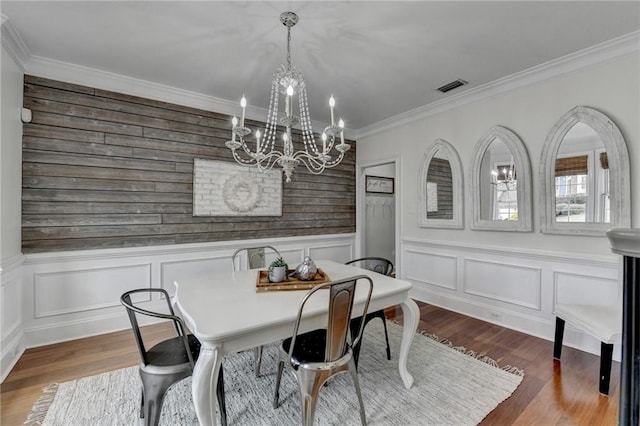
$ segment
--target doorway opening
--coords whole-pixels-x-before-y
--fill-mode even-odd
[[[391,260],[394,265],[394,271],[397,277],[399,263],[398,250],[399,224],[398,169],[396,160],[388,160],[382,162],[370,164],[359,167],[359,212],[358,216],[359,222],[359,257],[381,257]]]

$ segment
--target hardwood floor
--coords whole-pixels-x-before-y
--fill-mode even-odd
[[[501,404],[483,420],[482,425],[617,425],[619,391],[619,363],[613,363],[610,397],[601,396],[598,392],[599,357],[566,347],[563,348],[562,364],[552,360],[552,342],[547,341],[426,304],[419,303],[421,313],[420,330],[435,334],[467,349],[484,353],[498,362],[501,366],[512,365],[526,371],[523,382],[510,398]],[[138,356],[130,330],[27,350],[0,388],[0,424],[8,426],[22,425],[34,402],[40,396],[42,387],[50,383],[66,381],[137,364]],[[150,338],[160,339],[171,330],[167,326],[144,327]],[[400,309],[389,309],[386,314],[391,318],[401,318]]]

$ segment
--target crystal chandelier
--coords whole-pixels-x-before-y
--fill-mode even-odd
[[[501,169],[495,170],[495,169],[491,171],[491,184],[496,186],[497,190],[502,191],[514,191],[517,187],[517,181],[514,175],[514,166],[512,161],[507,169],[507,167],[504,167]]]
[[[332,94],[329,101],[331,124],[324,129],[320,143],[316,142],[311,123],[308,106],[306,88],[303,75],[291,65],[291,29],[298,21],[298,16],[292,12],[285,12],[280,15],[280,20],[287,29],[287,50],[286,65],[282,64],[273,75],[269,106],[264,131],[255,130],[253,142],[248,141],[248,137],[252,134],[252,130],[245,126],[246,99],[243,94],[241,102],[241,117],[239,121],[234,115],[232,122],[232,139],[226,142],[226,146],[230,149],[236,162],[242,165],[255,166],[262,171],[267,171],[277,164],[283,169],[287,182],[291,182],[291,175],[298,164],[303,163],[312,174],[320,174],[327,168],[333,167],[340,163],[350,146],[344,142],[344,122],[339,118],[337,126],[334,117],[335,101]],[[295,150],[291,133],[292,126],[299,124],[302,136],[303,150]],[[282,150],[276,149],[277,125],[285,126],[282,135]],[[285,108],[284,115],[280,116],[278,110],[280,94],[284,97]],[[294,115],[294,100],[297,96],[299,117]],[[333,158],[330,154],[334,147],[337,152],[337,157]],[[336,137],[340,138],[340,143],[336,143]]]

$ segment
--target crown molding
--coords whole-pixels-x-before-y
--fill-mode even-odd
[[[359,139],[496,95],[506,93],[542,81],[625,56],[640,51],[640,31],[636,31],[511,75],[493,81],[449,97],[383,120],[359,129],[345,129],[345,137],[349,139]],[[238,114],[238,104],[228,100],[96,69],[31,55],[26,45],[7,16],[1,14],[2,20],[2,45],[25,73],[47,78],[108,90],[230,115]],[[248,106],[246,112],[247,118],[262,122],[267,114],[266,109]],[[312,121],[314,129],[323,129],[328,123]]]
[[[527,69],[476,87],[449,97],[383,120],[368,126],[358,129],[355,136],[359,139],[422,119],[487,98],[519,89],[526,86],[593,66],[599,64],[609,62],[624,56],[640,52],[640,30],[628,34]]]
[[[240,113],[239,103],[212,96],[202,94],[144,80],[134,78],[93,68],[87,67],[37,56],[30,56],[25,67],[25,73],[40,77],[107,90],[190,107],[223,114],[236,115]],[[264,121],[268,110],[249,105],[246,109],[246,118],[258,121]],[[313,129],[324,129],[328,124],[312,120]],[[345,129],[345,138],[354,138],[354,130]]]
[[[152,82],[105,71],[38,56],[31,56],[25,67],[25,73],[36,76],[116,92],[157,100],[230,115],[238,113],[239,108],[236,103],[223,99]],[[251,118],[257,114],[258,108],[247,107],[247,116]]]
[[[1,22],[1,36],[0,38],[2,46],[12,58],[20,68],[24,71],[25,65],[31,55],[26,45],[8,17],[5,15],[0,14]]]

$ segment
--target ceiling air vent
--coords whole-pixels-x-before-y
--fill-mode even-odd
[[[454,81],[444,85],[438,88],[437,90],[443,93],[445,93],[455,89],[464,85],[468,84],[469,83],[461,79],[458,79]]]

